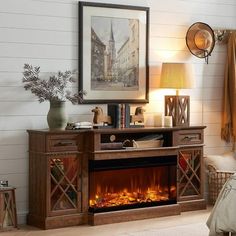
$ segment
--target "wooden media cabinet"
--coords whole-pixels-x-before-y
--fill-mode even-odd
[[[184,211],[198,210],[206,208],[206,203],[203,197],[204,190],[203,167],[204,126],[191,126],[189,127],[177,127],[167,128],[163,127],[143,128],[103,129],[54,131],[44,130],[28,130],[29,136],[29,213],[27,219],[28,224],[47,229],[86,224],[96,225],[178,214]],[[145,196],[130,196],[128,209],[114,205],[107,207],[96,193],[96,201],[90,199],[93,192],[93,183],[100,179],[110,184],[117,179],[116,174],[125,180],[124,173],[131,175],[132,171],[127,170],[127,165],[131,165],[132,161],[137,161],[138,173],[145,173],[139,182],[132,181],[132,186],[141,184],[147,181],[145,169],[140,170],[142,163],[148,162],[152,175],[157,170],[170,185],[176,184],[166,189],[169,198],[166,202],[162,200],[155,205],[145,202],[139,209],[139,203],[132,207],[132,201],[143,201]],[[174,170],[170,177],[164,176],[163,163],[167,159],[167,170]],[[159,166],[155,167],[153,163],[160,160]],[[149,195],[149,200],[153,198],[153,190]],[[111,165],[111,170],[103,169]],[[108,173],[106,179],[102,173]],[[165,195],[160,197],[165,200]],[[95,166],[95,171],[91,172]]]

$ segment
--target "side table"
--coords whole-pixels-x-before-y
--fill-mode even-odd
[[[0,187],[0,231],[9,230],[13,228],[18,228],[17,223],[16,207],[15,196],[15,188],[13,187]]]

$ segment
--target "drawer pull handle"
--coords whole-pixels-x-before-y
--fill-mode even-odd
[[[73,142],[67,141],[62,141],[64,142],[59,142],[56,144],[54,145],[57,146],[66,146],[73,145]]]
[[[198,137],[199,136],[185,136],[182,140],[186,141],[199,140]]]

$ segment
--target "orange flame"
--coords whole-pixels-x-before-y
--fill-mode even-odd
[[[160,186],[156,186],[154,187],[149,187],[146,191],[142,192],[138,188],[137,190],[133,192],[129,192],[127,188],[119,192],[115,193],[110,192],[102,193],[97,192],[95,195],[94,199],[90,199],[89,204],[90,202],[90,207],[95,208],[99,208],[117,206],[134,204],[138,203],[153,202],[166,201],[170,199],[170,196],[175,196],[176,194],[176,187],[171,185],[170,189],[170,193],[168,192],[168,188],[160,188]],[[96,189],[100,189],[99,187]]]

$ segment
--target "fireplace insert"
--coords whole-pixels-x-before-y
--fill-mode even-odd
[[[164,156],[162,157],[156,157],[134,158],[126,159],[104,160],[91,160],[89,163],[89,211],[93,213],[103,212],[127,209],[164,205],[176,203],[176,174],[177,156]]]

